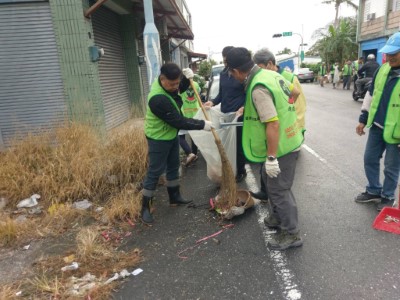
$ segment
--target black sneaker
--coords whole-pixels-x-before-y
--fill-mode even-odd
[[[274,250],[285,250],[290,248],[302,246],[303,242],[302,238],[300,237],[300,233],[291,234],[285,230],[283,230],[276,234],[275,234],[271,241],[268,242],[268,245],[269,249]]]
[[[360,193],[356,198],[355,196],[355,202],[359,203],[363,203],[376,202],[380,200],[382,200],[381,199],[380,195],[374,195],[367,192],[362,192],[364,193]]]
[[[385,207],[393,207],[394,201],[384,197],[382,197],[381,200],[381,202],[376,205],[376,209],[379,211],[380,211]]]
[[[264,223],[268,228],[273,229],[279,229],[280,227],[280,223],[278,219],[272,215],[271,215],[268,217],[264,218]]]

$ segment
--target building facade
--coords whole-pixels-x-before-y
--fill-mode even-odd
[[[371,53],[375,55],[378,63],[382,64],[386,59],[384,55],[378,52],[385,44],[388,38],[393,34],[399,31],[400,27],[400,0],[360,0],[359,3],[357,32],[357,40],[359,44],[359,56],[365,57]]]
[[[0,0],[0,148],[9,147],[14,138],[61,126],[66,122],[75,121],[91,125],[104,132],[116,127],[130,119],[133,115],[143,116],[145,110],[150,83],[147,76],[143,38],[143,31],[145,24],[143,0],[29,0]],[[162,62],[172,61],[183,67],[187,67],[190,61],[188,53],[192,53],[192,41],[194,37],[191,28],[191,15],[184,0],[153,0],[154,21],[160,36]]]

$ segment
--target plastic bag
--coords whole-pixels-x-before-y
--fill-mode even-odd
[[[222,177],[222,166],[221,157],[213,136],[212,132],[201,130],[189,131],[190,136],[201,152],[207,164],[207,177],[215,183],[220,184]],[[219,108],[219,106],[211,108],[207,111],[209,120],[211,120],[219,137],[220,138],[235,175],[236,175],[236,126],[228,126],[221,128],[220,124],[223,123],[234,122],[237,118],[235,113],[222,113]],[[193,118],[205,120],[202,110],[199,110]]]

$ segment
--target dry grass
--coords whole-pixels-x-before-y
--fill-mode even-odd
[[[20,299],[20,297],[15,294],[20,291],[18,286],[5,285],[0,287],[0,300],[7,300]]]
[[[141,125],[122,127],[112,131],[107,138],[100,136],[89,127],[77,123],[53,132],[29,137],[13,144],[12,148],[0,153],[0,197],[5,197],[9,203],[0,215],[0,245],[7,246],[24,242],[26,238],[44,237],[59,235],[73,228],[80,230],[76,238],[76,245],[70,245],[76,249],[75,257],[81,264],[79,269],[69,274],[63,274],[60,269],[65,263],[62,258],[64,255],[48,258],[36,264],[34,274],[38,274],[25,283],[26,291],[32,291],[33,299],[75,299],[67,294],[65,290],[67,276],[82,276],[87,272],[105,278],[123,269],[136,266],[141,260],[141,254],[137,249],[127,252],[120,251],[111,243],[107,243],[100,234],[102,230],[93,217],[98,213],[73,209],[71,204],[78,200],[87,199],[96,205],[105,207],[103,212],[110,224],[117,227],[136,221],[140,212],[141,196],[135,187],[143,180],[147,167],[147,143]],[[28,215],[26,210],[21,212],[27,216],[27,221],[17,223],[12,212],[19,201],[36,193],[41,194],[39,204],[42,208],[42,215]],[[108,299],[114,283],[106,286],[97,287],[89,292],[91,299]],[[15,292],[11,287],[1,287],[0,292],[0,299],[11,299]],[[85,228],[86,223],[94,224]]]

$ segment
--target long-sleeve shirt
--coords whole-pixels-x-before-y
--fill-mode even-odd
[[[226,67],[220,74],[220,81],[219,92],[217,96],[213,101],[214,105],[221,103],[221,112],[226,113],[235,112],[244,106],[246,94],[245,93],[244,87],[241,83],[231,76],[230,77],[229,73]]]
[[[368,61],[358,70],[358,74],[361,78],[364,72],[365,74],[365,78],[372,78],[379,67],[380,65],[375,61]]]
[[[164,121],[171,126],[178,129],[193,130],[199,130],[203,129],[205,124],[204,120],[200,120],[189,118],[184,117],[180,111],[183,104],[183,102],[179,94],[183,92],[188,88],[190,83],[184,76],[179,86],[179,90],[173,93],[167,92],[175,101],[179,108],[179,112],[176,108],[171,102],[165,95],[157,95],[153,96],[149,102],[149,107],[156,116]],[[160,83],[161,86],[160,78],[158,79]]]

